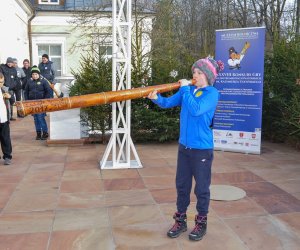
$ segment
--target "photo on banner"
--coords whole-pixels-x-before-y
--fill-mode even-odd
[[[261,137],[262,115],[264,68],[265,32],[265,27],[259,27],[255,28],[247,28],[220,30],[216,30],[216,50],[215,59],[224,62],[224,70],[220,72],[214,86],[220,91],[220,98],[214,118],[213,129],[215,150],[219,150],[249,153],[260,154],[261,150]]]

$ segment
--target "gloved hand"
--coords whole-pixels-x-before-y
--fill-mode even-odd
[[[192,83],[186,79],[181,79],[182,80],[179,80],[180,85],[181,83],[181,87],[190,85]]]

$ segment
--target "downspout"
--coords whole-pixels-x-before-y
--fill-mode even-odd
[[[32,27],[31,23],[33,19],[34,19],[36,15],[36,11],[34,9],[33,14],[28,21],[28,29],[27,27],[28,32],[29,48],[30,63],[32,63],[33,58],[32,53],[32,30],[31,26]]]

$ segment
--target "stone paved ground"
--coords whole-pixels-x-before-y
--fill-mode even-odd
[[[178,249],[190,250],[195,249],[232,250],[257,249],[274,250],[278,249],[293,250],[300,249],[300,153],[285,145],[263,142],[262,155],[252,155],[215,151],[212,184],[229,184],[242,188],[247,192],[247,196],[241,200],[228,202],[211,201],[207,234],[201,242],[189,242],[188,231],[176,239],[170,239],[165,235],[172,222],[172,215],[175,210],[176,191],[174,185],[177,143],[163,144],[135,145],[144,167],[140,169],[110,170],[100,170],[98,165],[106,146],[98,145],[48,147],[45,141],[35,141],[32,117],[27,117],[11,123],[11,130],[13,145],[13,164],[5,167],[0,159],[0,250],[95,250],[126,249],[130,250],[141,249]],[[192,203],[188,212],[189,230],[193,227],[193,220],[195,212],[195,199],[192,193]]]

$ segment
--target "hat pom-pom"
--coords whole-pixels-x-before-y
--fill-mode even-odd
[[[217,63],[219,67],[219,71],[223,71],[224,69],[224,63],[220,60],[218,60]]]

